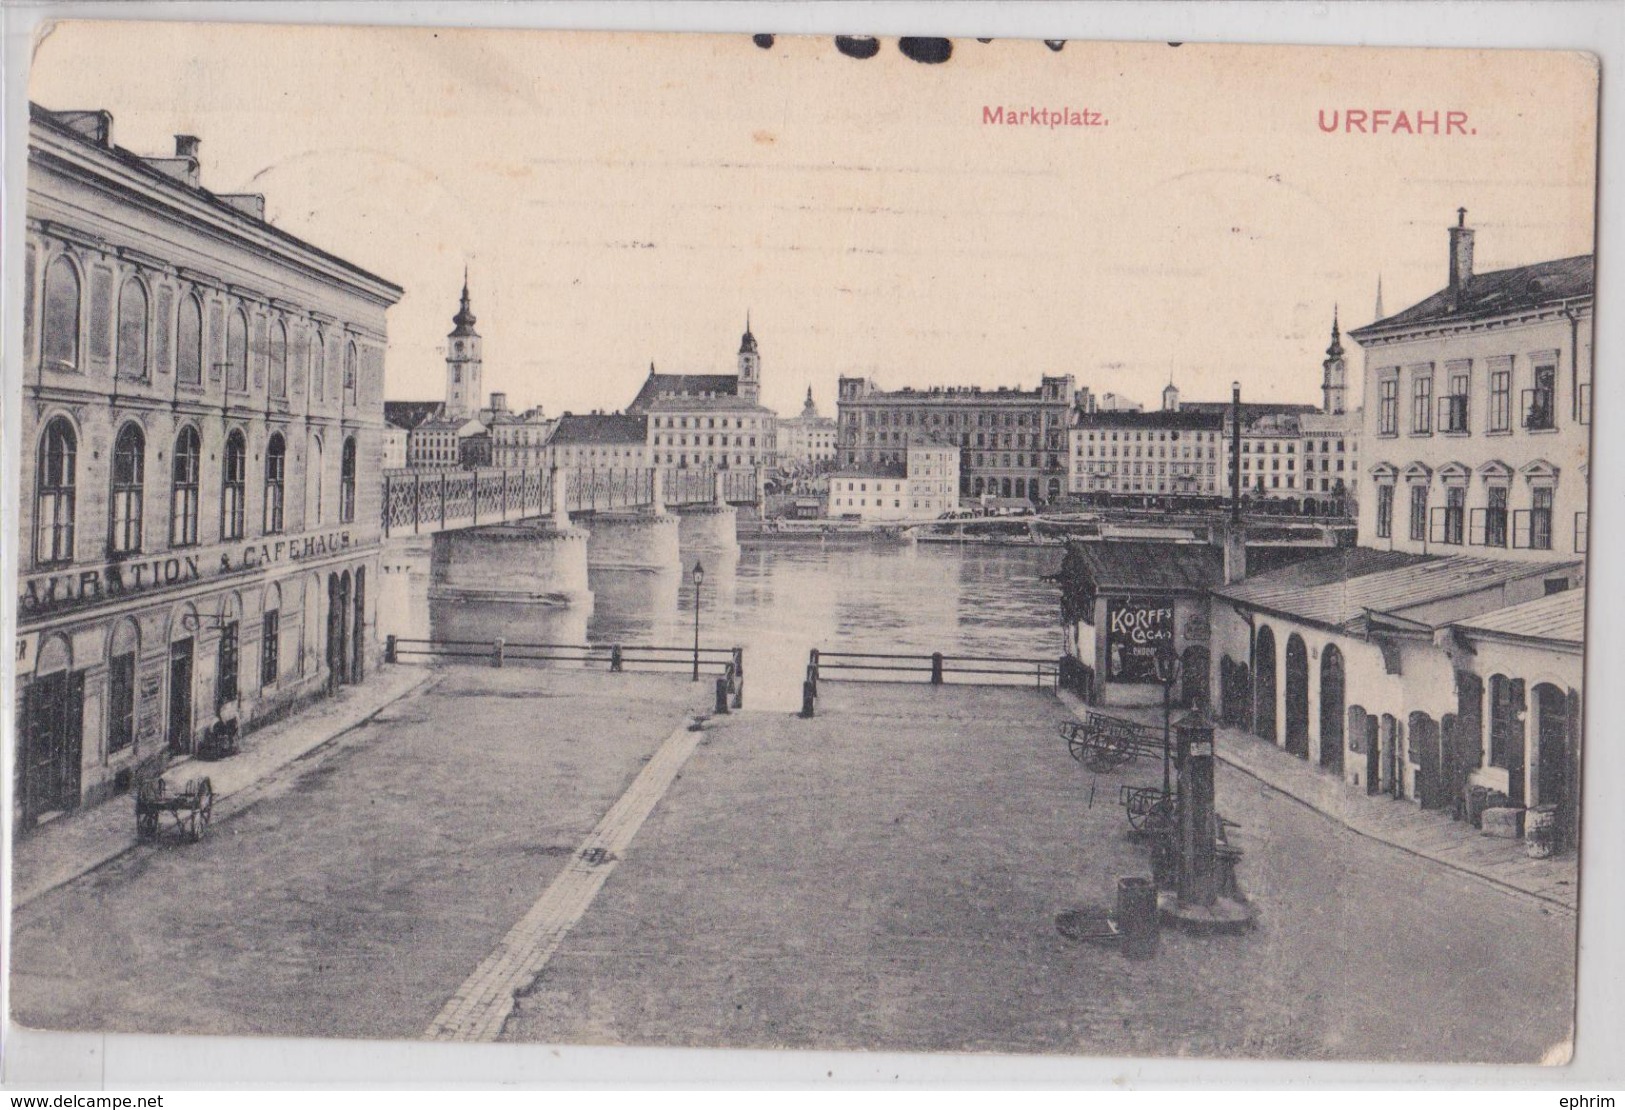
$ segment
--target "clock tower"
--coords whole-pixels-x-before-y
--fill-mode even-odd
[[[738,356],[738,396],[752,401],[757,401],[760,387],[760,358],[756,339],[752,333],[747,312],[746,328],[742,338]]]
[[[479,408],[482,391],[482,369],[481,338],[474,328],[477,319],[471,311],[466,268],[458,313],[454,317],[454,330],[448,335],[447,356],[446,416],[458,418],[471,417]]]

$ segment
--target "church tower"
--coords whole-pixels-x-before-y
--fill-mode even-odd
[[[1346,362],[1340,340],[1340,333],[1336,309],[1334,305],[1334,318],[1331,333],[1331,341],[1326,353],[1328,357],[1323,361],[1323,412],[1328,415],[1340,415],[1346,411],[1347,382]]]
[[[751,331],[748,311],[747,314],[746,329],[743,335],[738,355],[738,394],[741,398],[755,402],[758,398],[760,387],[760,358],[756,339]]]
[[[461,418],[471,417],[479,410],[482,393],[482,369],[481,338],[474,328],[476,318],[471,310],[466,267],[459,311],[454,317],[454,330],[448,335],[447,362],[446,413],[448,417]]]

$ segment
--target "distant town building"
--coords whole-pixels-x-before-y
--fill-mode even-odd
[[[1541,560],[1586,552],[1592,366],[1593,256],[1585,255],[1481,274],[1473,272],[1473,229],[1466,226],[1464,209],[1449,234],[1448,285],[1410,308],[1349,333],[1365,350],[1364,461],[1372,495],[1361,500],[1359,543],[1415,553],[1474,549],[1506,558]]]
[[[611,413],[574,414],[566,412],[559,419],[547,444],[548,466],[562,469],[581,468],[644,468],[650,466],[647,436],[648,418],[638,415]]]
[[[407,454],[408,436],[406,430],[386,421],[382,437],[382,466],[385,471],[405,468],[407,464]]]
[[[520,414],[509,411],[506,394],[493,391],[490,406],[480,415],[491,436],[492,466],[510,469],[533,469],[547,466],[546,444],[557,422],[546,416],[540,405]]]
[[[722,469],[777,466],[777,415],[759,403],[761,361],[758,345],[748,322],[740,343],[736,374],[660,374],[651,363],[648,376],[626,413],[647,418],[648,465],[679,468],[712,467]]]
[[[994,496],[1046,501],[1063,496],[1068,483],[1068,424],[1076,390],[1072,376],[1044,377],[1036,390],[936,387],[926,390],[881,391],[869,378],[843,377],[838,381],[838,458],[843,469],[876,467],[902,463],[909,443],[925,438],[938,438],[961,447],[959,494],[964,497]]]
[[[380,506],[386,313],[402,289],[265,221],[263,196],[214,194],[200,184],[198,139],[177,135],[173,156],[146,158],[115,145],[108,111],[51,111],[30,104],[26,218],[22,233],[21,435],[16,670],[16,821],[23,827],[116,793],[192,752],[210,725],[232,715],[245,727],[365,675],[373,657],[380,554]]]
[[[943,513],[957,509],[959,501],[961,448],[954,444],[919,437],[905,444],[902,462],[888,462],[843,469],[833,474],[829,481],[828,505],[830,517],[859,517],[865,520],[882,521],[934,519]]]
[[[780,467],[788,469],[794,468],[815,469],[832,466],[837,459],[837,422],[832,418],[820,415],[813,399],[812,390],[809,385],[803,409],[796,417],[778,420],[777,424],[778,459]]]

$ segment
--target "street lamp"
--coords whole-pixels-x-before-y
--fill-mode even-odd
[[[1156,674],[1163,687],[1164,733],[1163,794],[1166,799],[1171,796],[1171,694],[1173,686],[1178,680],[1182,669],[1180,660],[1173,646],[1165,644],[1156,649],[1155,660]]]
[[[704,582],[705,572],[702,563],[697,560],[691,573],[691,578],[694,588],[694,645],[692,681],[698,682],[699,677],[700,647],[700,588]]]

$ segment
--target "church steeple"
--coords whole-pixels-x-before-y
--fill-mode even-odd
[[[468,282],[467,266],[461,292],[459,310],[453,317],[454,329],[448,335],[447,358],[446,412],[451,417],[468,417],[478,410],[482,393],[482,366],[481,339],[475,328],[476,318],[472,311]]]
[[[1332,323],[1330,343],[1327,352],[1327,357],[1323,362],[1323,412],[1328,415],[1340,415],[1346,411],[1347,371],[1343,348],[1341,344],[1337,309],[1334,304],[1334,318]]]
[[[807,388],[802,417],[807,418],[815,417],[818,415],[815,403],[813,397],[813,392],[810,383]]]
[[[746,328],[741,340],[738,356],[738,395],[742,398],[754,401],[758,398],[760,386],[760,357],[756,339],[751,331],[749,311],[747,310]]]

